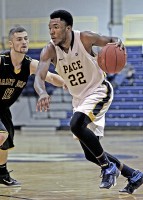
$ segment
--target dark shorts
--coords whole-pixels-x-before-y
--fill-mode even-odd
[[[4,131],[8,132],[8,137],[7,139],[1,147],[0,145],[0,149],[5,150],[10,149],[8,148],[13,148],[14,146],[13,142],[14,136],[14,126],[13,126],[11,113],[9,109],[4,109],[6,110],[1,111],[3,110],[0,110],[0,131]]]

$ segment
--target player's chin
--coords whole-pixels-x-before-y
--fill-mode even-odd
[[[59,46],[59,43],[55,41],[54,44],[54,45]]]
[[[21,51],[19,51],[23,54],[26,54],[28,51],[28,49],[21,49]]]
[[[59,46],[60,46],[60,42],[54,39],[53,41],[54,45]]]

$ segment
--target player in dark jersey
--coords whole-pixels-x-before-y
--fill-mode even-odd
[[[21,184],[17,181],[10,177],[10,175],[7,169],[7,164],[8,150],[14,146],[13,142],[14,136],[14,126],[13,126],[11,113],[9,108],[17,99],[26,85],[28,78],[31,74],[35,74],[38,64],[38,60],[33,59],[26,55],[28,48],[29,41],[27,32],[24,28],[20,26],[16,26],[10,30],[9,35],[9,41],[10,51],[0,54],[0,183],[9,186],[20,186]],[[47,73],[46,81],[60,87],[64,86],[64,82],[61,77],[57,75],[52,73]]]

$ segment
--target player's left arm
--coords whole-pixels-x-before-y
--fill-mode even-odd
[[[117,37],[112,37],[100,35],[94,32],[88,31],[83,31],[85,32],[81,32],[81,39],[84,44],[85,42],[85,45],[94,46],[94,45],[97,46],[102,47],[109,43],[111,43],[115,44],[121,48],[124,49],[124,45],[121,39]]]
[[[52,84],[53,85],[59,87],[65,87],[65,84],[63,79],[61,78],[63,77],[61,77],[57,74],[52,73],[48,71],[45,81]],[[35,74],[39,63],[39,61],[35,59],[32,59],[31,63],[30,64],[30,75],[33,74]]]

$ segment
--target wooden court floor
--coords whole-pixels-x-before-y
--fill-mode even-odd
[[[99,189],[99,185],[101,180],[100,175],[100,169],[96,165],[85,160],[83,153],[78,142],[72,138],[72,134],[68,131],[48,132],[50,131],[16,131],[15,138],[15,143],[16,147],[10,151],[8,168],[14,172],[10,173],[12,177],[20,181],[23,185],[19,188],[11,188],[0,186],[0,200],[120,200],[143,200],[143,185],[138,189],[135,194],[131,195],[121,194],[117,192],[127,184],[126,178],[120,176],[115,187],[108,190],[104,189]],[[101,141],[106,151],[118,157],[119,159],[132,167],[143,171],[143,133],[138,131],[106,131],[105,136]]]

